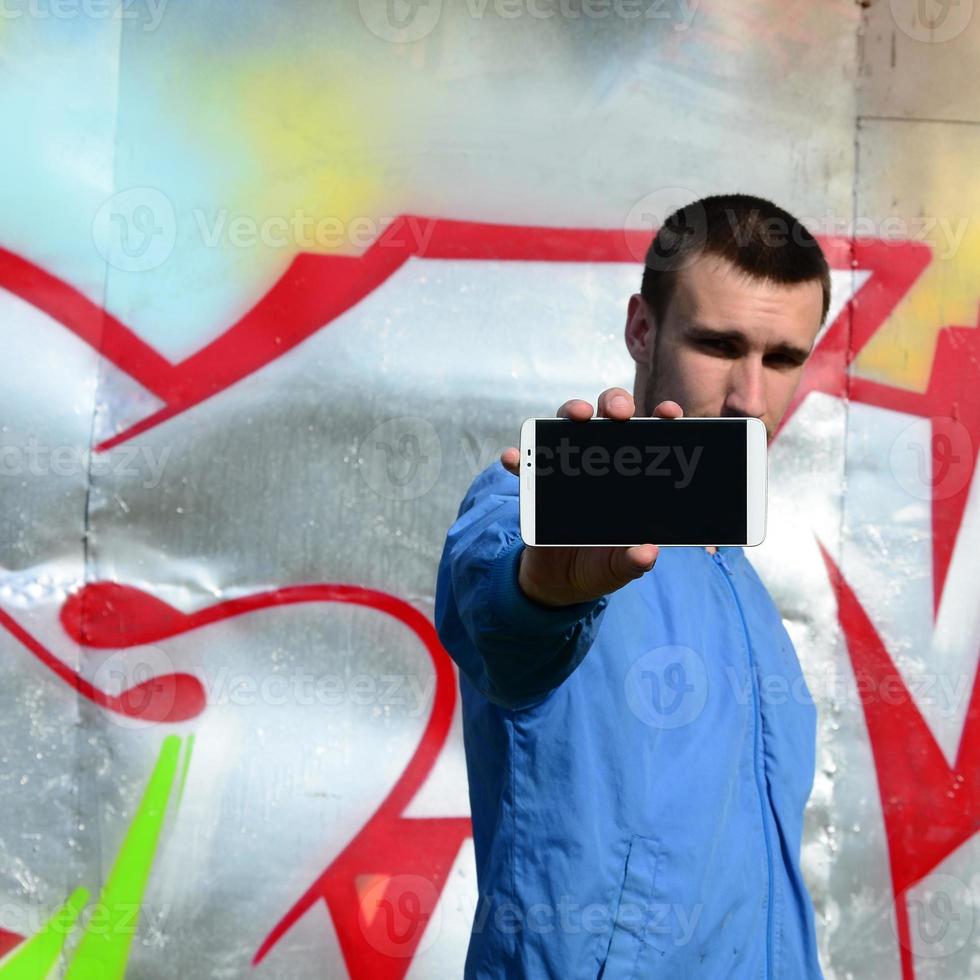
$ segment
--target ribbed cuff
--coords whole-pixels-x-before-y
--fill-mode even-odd
[[[562,633],[589,614],[608,603],[608,596],[564,606],[548,606],[532,600],[521,590],[518,579],[520,557],[526,545],[519,535],[502,549],[493,560],[490,571],[490,608],[493,621],[500,627],[509,631],[518,631],[533,635],[553,635]]]

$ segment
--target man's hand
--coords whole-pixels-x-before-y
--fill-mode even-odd
[[[617,590],[653,568],[659,553],[658,545],[646,544],[627,547],[546,547],[526,546],[521,555],[518,583],[521,589],[531,599],[545,605],[559,606],[568,605],[601,597]],[[635,408],[632,396],[620,386],[604,390],[599,398],[597,416],[624,421],[633,417]],[[579,398],[564,402],[556,416],[586,422],[593,417],[592,404]],[[654,416],[662,418],[680,418],[684,414],[679,404],[673,401],[663,401],[654,408]],[[519,476],[520,452],[518,448],[510,447],[501,453],[500,461],[508,471]]]

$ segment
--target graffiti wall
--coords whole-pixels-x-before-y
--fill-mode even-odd
[[[740,190],[770,198],[799,215],[820,237],[833,267],[833,306],[796,398],[771,448],[768,539],[746,553],[772,592],[795,644],[819,713],[817,777],[807,813],[803,861],[827,978],[919,979],[975,976],[980,955],[978,606],[980,286],[980,105],[975,84],[980,28],[971,0],[749,0],[346,0],[342,3],[160,0],[1,0],[0,30],[0,978],[211,977],[438,978],[460,976],[477,895],[455,672],[432,627],[435,574],[445,534],[473,477],[516,440],[521,420],[634,378],[622,331],[651,233],[671,209],[706,193]]]

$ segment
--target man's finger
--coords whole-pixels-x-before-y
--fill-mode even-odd
[[[683,416],[683,410],[677,402],[672,400],[666,400],[659,403],[655,408],[653,413],[655,417],[666,418],[679,418]]]
[[[621,387],[613,387],[603,391],[598,400],[597,414],[604,417],[622,420],[629,420],[635,412],[635,405],[631,394]]]
[[[649,544],[614,550],[611,559],[611,569],[617,579],[624,579],[637,578],[653,568],[659,553],[659,547]]]
[[[592,418],[593,411],[591,403],[582,399],[570,399],[563,404],[558,410],[557,417],[563,417],[573,419],[579,421],[586,421]]]
[[[514,447],[509,447],[500,454],[500,462],[506,469],[515,475],[519,475],[520,452],[518,448]]]

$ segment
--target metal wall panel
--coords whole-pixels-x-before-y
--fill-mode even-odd
[[[798,399],[772,447],[769,538],[749,555],[779,605],[819,708],[817,779],[807,812],[803,865],[817,912],[821,959],[827,978],[954,978],[976,973],[977,801],[975,522],[978,206],[975,70],[978,31],[970,0],[954,4],[683,0],[296,4],[6,0],[0,20],[0,115],[6,135],[0,162],[0,732],[0,976],[441,977],[460,975],[476,895],[455,674],[431,627],[435,573],[445,533],[472,478],[517,438],[520,420],[633,379],[622,331],[649,234],[669,209],[704,193],[741,189],[770,198],[803,217],[824,242],[834,268],[834,306]]]

